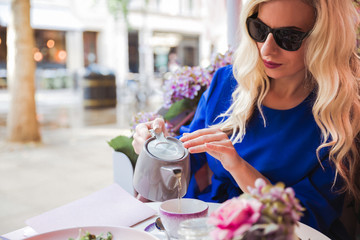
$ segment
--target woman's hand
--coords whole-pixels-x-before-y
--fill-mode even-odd
[[[134,150],[138,155],[142,151],[144,143],[148,139],[152,136],[149,130],[152,129],[159,129],[164,133],[164,137],[169,135],[167,130],[165,127],[165,122],[162,118],[157,118],[153,121],[148,122],[144,123],[141,123],[136,126],[134,135],[133,136],[134,141],[133,139],[132,145],[134,149]]]
[[[239,156],[234,147],[232,143],[226,134],[219,129],[215,128],[207,128],[205,129],[201,129],[189,134],[184,134],[184,136],[180,139],[183,143],[185,148],[189,148],[188,149],[190,153],[197,153],[206,152],[221,162],[223,166],[227,171],[231,172],[239,167],[244,160]]]
[[[248,187],[254,187],[255,180],[258,178],[263,178],[267,183],[271,182],[264,176],[241,157],[239,156],[232,143],[226,134],[219,129],[215,128],[208,128],[206,129],[202,129],[189,134],[184,134],[184,136],[180,139],[183,143],[185,148],[189,148],[188,149],[190,153],[197,153],[206,152],[212,156],[220,161],[225,169],[230,173],[237,183],[243,192],[248,192]]]

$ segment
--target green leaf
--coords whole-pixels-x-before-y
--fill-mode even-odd
[[[167,112],[164,117],[165,120],[170,121],[185,111],[190,110],[192,110],[194,107],[193,101],[190,99],[184,99],[180,100],[171,105],[171,106]]]
[[[135,168],[136,163],[138,156],[135,152],[132,145],[133,138],[131,137],[124,136],[120,135],[108,141],[109,146],[111,146],[115,151],[124,153],[130,160],[134,168]]]

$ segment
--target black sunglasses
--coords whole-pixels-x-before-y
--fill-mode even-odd
[[[303,41],[309,34],[309,32],[303,32],[295,30],[291,28],[286,27],[278,28],[271,28],[264,23],[259,19],[257,17],[257,13],[249,17],[248,17],[246,22],[249,35],[254,40],[258,42],[265,42],[267,37],[269,33],[273,34],[275,41],[279,47],[285,50],[290,51],[294,51],[298,50],[301,46]]]

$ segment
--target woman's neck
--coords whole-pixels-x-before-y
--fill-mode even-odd
[[[268,107],[273,109],[284,110],[290,109],[295,107],[305,100],[310,93],[312,89],[305,85],[306,80],[303,78],[298,80],[274,79],[270,79],[270,87],[269,91],[265,97],[263,103],[264,106]]]

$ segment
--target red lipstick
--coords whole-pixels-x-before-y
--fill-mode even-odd
[[[283,64],[279,64],[269,61],[263,60],[264,64],[266,68],[274,69],[279,67]]]

